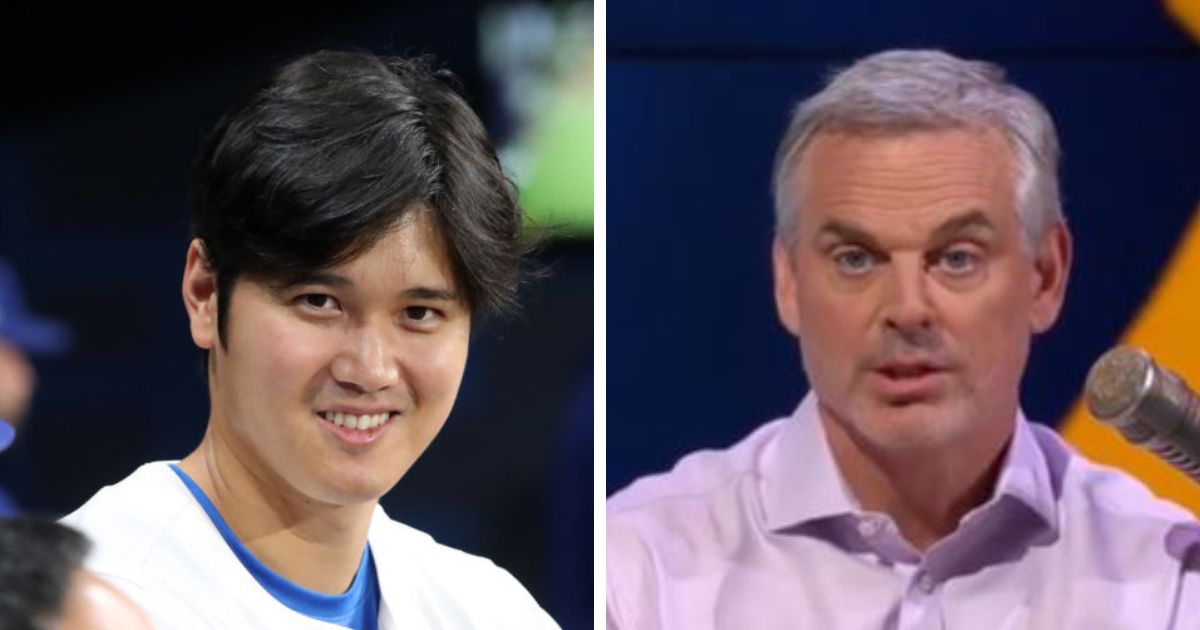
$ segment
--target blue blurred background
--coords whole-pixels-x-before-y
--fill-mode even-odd
[[[1148,294],[1200,198],[1200,48],[1157,2],[1013,0],[987,3],[917,0],[902,3],[615,0],[608,5],[607,125],[608,228],[610,251],[607,261],[607,489],[610,494],[640,475],[669,468],[681,455],[698,448],[728,446],[765,421],[791,412],[806,390],[795,343],[776,322],[770,283],[771,204],[769,182],[773,152],[795,103],[816,91],[830,71],[871,52],[898,47],[942,48],[960,56],[994,61],[1007,68],[1012,79],[1044,101],[1057,122],[1065,154],[1062,176],[1066,213],[1076,241],[1076,259],[1064,314],[1054,330],[1036,341],[1023,392],[1024,409],[1031,417],[1055,425],[1077,398],[1089,364],[1118,338]]]
[[[26,511],[54,516],[72,510],[103,485],[118,481],[144,461],[181,458],[200,441],[207,418],[207,393],[188,331],[179,286],[189,232],[188,190],[192,158],[218,117],[273,67],[294,56],[328,46],[392,54],[433,53],[460,76],[468,98],[498,141],[505,164],[546,243],[536,258],[547,274],[524,288],[520,315],[476,330],[460,400],[440,437],[383,503],[393,517],[430,532],[440,541],[491,558],[514,573],[566,628],[592,626],[592,189],[591,4],[579,2],[352,2],[243,4],[234,13],[200,3],[153,10],[48,7],[35,13],[5,8],[0,109],[0,255],[20,273],[31,310],[64,321],[75,331],[72,349],[62,356],[34,359],[39,381],[33,407],[12,448],[0,456],[0,482]]]

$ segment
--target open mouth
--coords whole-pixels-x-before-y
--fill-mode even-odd
[[[947,385],[946,377],[949,372],[947,368],[934,362],[921,361],[908,363],[896,362],[881,365],[872,370],[876,376],[874,387],[880,395],[891,402],[909,402],[923,400],[939,394]]]
[[[367,431],[383,425],[399,414],[395,412],[383,412],[376,414],[368,414],[358,415],[339,412],[319,412],[318,415],[324,420],[342,428],[358,431]]]
[[[894,364],[884,366],[878,369],[878,372],[891,379],[900,379],[917,378],[934,373],[940,372],[943,370],[931,364],[913,364],[909,365]]]

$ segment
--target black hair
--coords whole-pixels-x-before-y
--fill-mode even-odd
[[[358,52],[320,51],[287,63],[242,103],[224,115],[202,148],[193,170],[193,229],[216,276],[218,332],[222,345],[233,285],[243,274],[285,282],[316,270],[347,262],[369,249],[404,217],[418,208],[428,209],[446,246],[458,292],[473,315],[488,315],[511,309],[520,275],[522,214],[514,188],[505,176],[482,123],[457,90],[457,81],[449,71],[437,68],[432,58],[385,58]]]
[[[84,535],[69,527],[52,521],[30,518],[18,518],[9,520],[0,519],[0,628],[11,630],[39,630],[52,627],[61,614],[72,576],[81,567],[91,545]]]

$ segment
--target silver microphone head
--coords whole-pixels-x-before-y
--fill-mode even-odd
[[[1132,421],[1139,406],[1150,391],[1154,373],[1153,362],[1147,353],[1139,349],[1116,347],[1107,352],[1094,363],[1087,376],[1085,387],[1085,397],[1090,412],[1101,421],[1119,427],[1127,425]]]
[[[1098,419],[1118,429],[1129,441],[1149,449],[1196,480],[1200,482],[1200,405],[1183,380],[1174,373],[1162,368],[1143,350],[1117,346],[1095,362],[1088,374],[1085,387],[1085,398],[1090,412]]]

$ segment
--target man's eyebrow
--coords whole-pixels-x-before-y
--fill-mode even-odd
[[[287,290],[304,285],[327,286],[337,288],[344,288],[352,286],[353,282],[347,277],[332,272],[319,270],[315,271],[303,272],[285,277],[275,285],[278,290]]]
[[[972,209],[964,213],[946,220],[933,231],[932,240],[941,241],[966,230],[979,228],[994,234],[998,231],[995,225],[985,213],[977,209]]]
[[[329,271],[313,271],[301,273],[285,278],[276,285],[278,290],[286,291],[301,286],[326,286],[336,288],[349,288],[354,286],[353,281],[346,277]],[[456,302],[459,298],[459,294],[451,289],[433,286],[416,286],[400,290],[400,296],[409,299]]]
[[[942,241],[956,234],[969,229],[982,229],[992,233],[996,232],[997,228],[983,211],[976,209],[972,209],[944,221],[933,231],[930,241]],[[865,229],[853,223],[837,219],[832,219],[823,224],[816,234],[818,238],[829,236],[839,240],[860,243],[872,247],[877,247],[878,243],[874,236]]]
[[[419,286],[403,290],[401,296],[412,299],[455,302],[459,299],[458,294],[454,291],[448,289]]]
[[[878,243],[874,236],[861,227],[852,223],[837,219],[831,219],[822,225],[816,235],[817,239],[831,237],[838,240],[858,243],[877,248]]]

